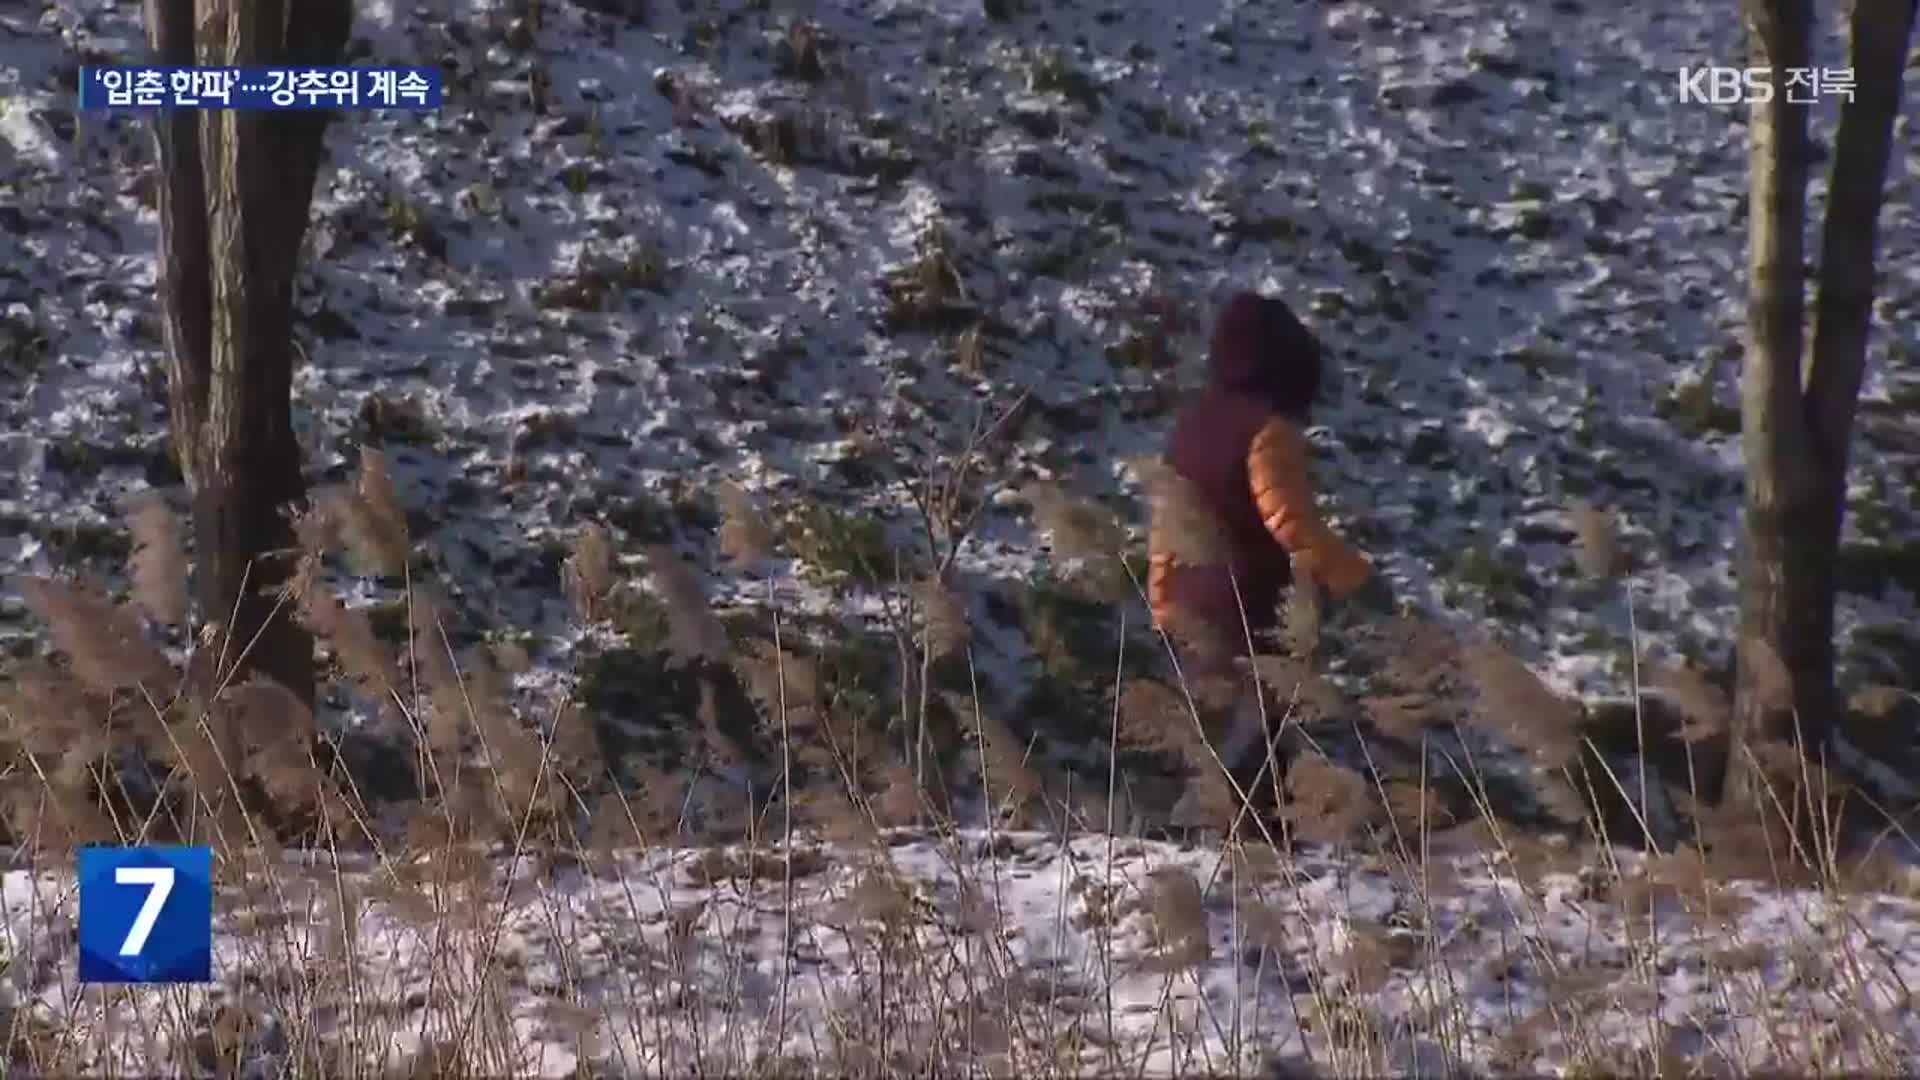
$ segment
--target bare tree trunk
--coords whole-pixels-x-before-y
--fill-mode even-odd
[[[175,455],[190,489],[197,486],[198,415],[207,396],[211,335],[210,276],[205,219],[206,194],[198,146],[201,111],[177,110],[157,114],[153,127],[160,179],[157,202],[160,221],[159,281],[163,313],[163,332],[169,381],[169,405]],[[181,67],[198,62],[194,31],[194,0],[145,0],[145,19],[148,38],[156,63]]]
[[[1857,0],[1851,31],[1856,100],[1844,106],[1830,175],[1812,353],[1803,366],[1808,108],[1786,101],[1784,72],[1810,66],[1811,0],[1748,0],[1747,13],[1754,65],[1771,67],[1776,76],[1773,100],[1754,104],[1749,130],[1752,213],[1748,263],[1750,344],[1742,373],[1743,435],[1747,472],[1741,640],[1761,642],[1784,666],[1792,683],[1790,696],[1762,693],[1755,651],[1743,648],[1736,694],[1737,736],[1744,746],[1788,740],[1818,758],[1840,713],[1834,678],[1834,569],[1844,517],[1851,428],[1864,370],[1875,273],[1876,229],[1915,0]],[[1736,748],[1730,778],[1733,797],[1756,807],[1767,804],[1744,752]]]
[[[1813,511],[1820,502],[1807,451],[1807,433],[1799,390],[1805,314],[1804,279],[1808,140],[1806,107],[1787,102],[1784,70],[1808,65],[1813,0],[1749,0],[1746,6],[1752,65],[1774,70],[1772,100],[1753,104],[1748,130],[1751,207],[1748,258],[1748,343],[1742,376],[1742,429],[1746,470],[1744,563],[1741,576],[1742,638],[1768,642],[1793,669],[1819,659],[1804,655],[1813,647],[1807,621],[1820,602],[1804,593],[1808,584],[1796,556],[1817,529]],[[1778,737],[1793,729],[1792,715],[1763,714],[1760,695],[1746,692],[1741,733],[1749,739]],[[1742,672],[1742,686],[1751,681],[1751,672]]]
[[[153,129],[161,168],[161,273],[173,443],[192,495],[201,618],[226,630],[216,644],[221,678],[237,668],[266,673],[310,703],[313,697],[313,643],[284,608],[277,613],[274,588],[286,581],[294,539],[283,510],[306,495],[291,414],[293,282],[329,113],[179,112],[161,113]],[[162,64],[335,64],[344,50],[351,19],[350,0],[145,0],[149,42]]]
[[[1893,126],[1901,108],[1902,82],[1918,4],[1915,0],[1856,0],[1851,25],[1850,63],[1858,79],[1854,101],[1843,106],[1830,170],[1816,303],[1813,354],[1806,390],[1816,460],[1840,481],[1833,489],[1836,520],[1844,513],[1844,482],[1858,397],[1863,382],[1877,276],[1878,228],[1893,140]]]

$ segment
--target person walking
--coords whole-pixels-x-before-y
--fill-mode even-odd
[[[1148,597],[1154,620],[1173,639],[1182,677],[1189,682],[1230,678],[1243,684],[1233,696],[1217,753],[1242,791],[1277,797],[1279,777],[1266,768],[1281,709],[1263,707],[1257,687],[1240,662],[1251,655],[1250,643],[1277,630],[1280,606],[1290,587],[1309,581],[1336,602],[1379,583],[1368,559],[1337,535],[1317,512],[1310,475],[1311,450],[1304,432],[1325,380],[1323,346],[1281,299],[1252,292],[1232,294],[1218,315],[1210,337],[1206,385],[1176,416],[1162,462],[1211,521],[1216,541],[1200,563],[1178,558],[1179,540],[1157,522],[1149,542]]]

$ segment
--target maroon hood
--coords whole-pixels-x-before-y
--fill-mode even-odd
[[[1209,382],[1212,389],[1248,395],[1268,403],[1282,413],[1304,416],[1319,395],[1323,354],[1319,342],[1283,301],[1251,292],[1238,292],[1229,299],[1216,320],[1209,351]]]

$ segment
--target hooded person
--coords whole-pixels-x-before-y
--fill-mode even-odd
[[[1249,292],[1233,294],[1219,314],[1210,338],[1207,385],[1176,417],[1164,461],[1211,519],[1218,540],[1207,563],[1183,562],[1157,528],[1149,546],[1148,597],[1154,618],[1177,642],[1184,676],[1232,672],[1234,658],[1248,655],[1248,639],[1276,629],[1280,601],[1300,573],[1338,601],[1359,592],[1373,576],[1369,561],[1341,539],[1317,513],[1309,471],[1311,453],[1304,429],[1322,387],[1324,361],[1320,343],[1282,300]],[[1257,694],[1242,694],[1229,720],[1222,760],[1242,783],[1266,760],[1262,712]]]

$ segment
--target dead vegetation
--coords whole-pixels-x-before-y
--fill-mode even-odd
[[[878,1069],[945,1060],[1039,1068],[1045,1054],[1127,1061],[1124,1045],[1102,1041],[1098,988],[1057,980],[1042,992],[998,941],[986,878],[970,879],[966,954],[927,943],[930,902],[889,855],[906,836],[1017,861],[1017,836],[1160,830],[1175,802],[1232,855],[1230,880],[1154,870],[1140,883],[1084,874],[1073,920],[1109,948],[1142,917],[1147,943],[1132,976],[1152,976],[1167,986],[1161,1010],[1191,1040],[1206,1021],[1184,1013],[1177,987],[1218,963],[1223,917],[1258,955],[1296,957],[1300,930],[1284,899],[1301,870],[1294,860],[1319,849],[1377,869],[1398,884],[1408,908],[1394,928],[1357,922],[1344,952],[1291,975],[1340,1071],[1363,1071],[1382,1060],[1387,1038],[1368,998],[1463,961],[1440,958],[1420,934],[1429,914],[1491,859],[1532,890],[1570,876],[1629,917],[1628,939],[1664,924],[1633,912],[1690,911],[1726,920],[1750,908],[1754,880],[1833,893],[1911,890],[1906,875],[1882,856],[1861,859],[1849,845],[1863,808],[1854,780],[1780,747],[1751,747],[1775,793],[1776,822],[1730,820],[1703,787],[1725,769],[1730,705],[1718,685],[1677,663],[1644,665],[1645,697],[1624,706],[1562,699],[1498,642],[1411,619],[1361,624],[1295,596],[1282,614],[1283,632],[1232,671],[1184,676],[1152,647],[1134,648],[1117,624],[1076,625],[1086,612],[1131,610],[1132,642],[1146,642],[1137,530],[1099,502],[1044,483],[1019,493],[1048,537],[1061,577],[1026,602],[1043,677],[1083,694],[1096,724],[1091,763],[1061,755],[1031,701],[995,700],[982,691],[977,662],[983,601],[953,569],[992,482],[987,450],[1000,422],[981,422],[944,474],[929,455],[924,472],[898,478],[922,514],[913,558],[895,550],[897,533],[876,533],[835,588],[879,591],[889,615],[879,633],[848,633],[774,608],[744,617],[714,608],[706,569],[667,543],[625,551],[617,533],[593,521],[573,530],[558,584],[581,631],[685,730],[650,749],[622,746],[603,701],[566,684],[520,685],[535,666],[526,646],[486,639],[448,585],[426,573],[384,457],[365,451],[351,484],[319,490],[295,518],[300,567],[283,598],[287,614],[313,630],[328,662],[325,699],[373,722],[346,729],[261,680],[187,678],[232,669],[242,643],[223,641],[216,620],[191,637],[189,654],[169,654],[160,632],[191,615],[179,527],[158,498],[130,501],[127,524],[135,534],[127,600],[83,580],[18,579],[12,586],[59,651],[58,663],[14,666],[0,685],[0,818],[10,843],[43,855],[91,842],[211,842],[223,882],[283,906],[297,888],[279,853],[323,850],[379,868],[383,910],[401,911],[446,957],[489,955],[510,897],[501,854],[546,870],[571,866],[602,879],[633,873],[633,853],[692,851],[676,879],[711,898],[666,912],[670,932],[659,961],[680,995],[704,995],[697,972],[720,895],[780,897],[794,949],[809,935],[841,933],[861,959],[859,1009],[885,1009],[930,1025],[904,1058],[898,1035],[852,1020],[835,1041],[836,1061]],[[352,989],[355,904],[339,875],[328,952],[253,1003],[215,1016],[185,1043],[223,1060],[260,1051],[285,1061],[395,1063],[363,1041],[381,1023],[365,1003],[358,1033],[324,1035],[294,1021],[328,987]],[[443,1004],[427,1009],[432,1058],[488,1070],[514,1059],[507,993],[513,966],[435,960]],[[716,492],[718,573],[770,578],[788,551],[802,560],[835,558],[737,485]],[[1148,468],[1143,499],[1153,548],[1200,561],[1218,552],[1217,528],[1175,476]],[[1220,757],[1225,715],[1256,682],[1278,739],[1266,798],[1228,778]],[[384,633],[343,572],[400,583],[399,634]],[[46,1069],[83,1061],[82,1048],[15,1025],[15,1058]],[[913,980],[961,979],[977,1014],[944,1028]],[[1485,960],[1502,978],[1575,980],[1563,956]],[[691,1063],[690,1032],[628,1032],[659,1059]],[[1576,1046],[1579,1020],[1555,1014],[1529,1025],[1542,1045]],[[554,1006],[584,1029],[604,1029],[576,986]],[[838,906],[801,926],[798,895],[827,888]],[[1715,945],[1716,964],[1757,971],[1751,952]],[[1430,1029],[1441,1043],[1467,1039],[1441,1009]]]

